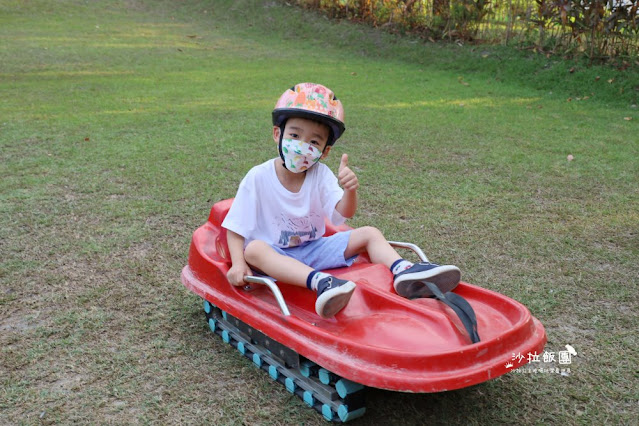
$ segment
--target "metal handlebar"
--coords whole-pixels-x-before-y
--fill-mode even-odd
[[[289,316],[291,315],[286,303],[280,290],[276,283],[272,280],[268,278],[264,277],[252,276],[245,276],[243,280],[249,283],[256,283],[266,285],[270,289],[274,296],[278,304],[281,311],[284,316]],[[243,288],[246,290],[250,290],[253,288],[248,284]]]
[[[426,256],[422,250],[416,245],[411,243],[401,242],[389,241],[389,244],[394,247],[404,248],[409,249],[416,253],[421,260],[421,261],[425,262],[429,262],[428,258]]]

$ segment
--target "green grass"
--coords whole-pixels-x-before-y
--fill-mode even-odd
[[[370,390],[367,416],[356,424],[632,423],[637,416],[637,277],[639,189],[637,73],[587,67],[496,47],[441,45],[399,38],[345,22],[331,23],[326,18],[272,1],[28,1],[0,0],[0,281],[0,413],[2,423],[19,424],[88,422],[105,423],[322,424],[324,420],[208,333],[199,301],[178,283],[192,231],[205,221],[212,202],[233,196],[239,182],[251,166],[277,155],[270,136],[270,112],[279,94],[298,81],[318,81],[332,88],[345,104],[347,131],[326,163],[335,170],[344,151],[361,181],[361,206],[352,226],[375,225],[390,239],[413,241],[435,261],[459,264],[467,281],[498,291],[525,303],[547,328],[549,352],[562,350],[569,343],[580,353],[571,366],[571,375],[513,373],[472,388],[437,394],[414,395]]]

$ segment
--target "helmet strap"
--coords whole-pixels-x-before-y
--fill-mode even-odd
[[[280,157],[282,160],[282,166],[286,169],[285,161],[282,149],[282,144],[284,132],[285,124],[286,124],[286,120],[285,120],[281,123],[279,127],[280,129],[280,134],[278,146],[278,150]]]

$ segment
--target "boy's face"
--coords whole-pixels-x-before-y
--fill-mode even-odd
[[[321,159],[324,159],[328,154],[331,148],[327,144],[330,132],[328,126],[312,120],[294,117],[287,120],[284,131],[284,138],[299,140],[306,142],[323,152]],[[281,129],[277,126],[273,126],[273,139],[279,144]]]

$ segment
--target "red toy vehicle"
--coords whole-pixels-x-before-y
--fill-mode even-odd
[[[284,284],[278,286],[267,278],[251,277],[246,287],[234,287],[227,282],[226,273],[230,267],[230,259],[226,245],[226,230],[220,226],[233,200],[225,200],[213,205],[208,222],[195,231],[190,248],[188,264],[182,271],[182,281],[186,287],[204,299],[204,306],[210,328],[277,380],[330,420],[346,421],[364,414],[364,387],[371,387],[404,392],[440,392],[478,384],[506,373],[528,362],[527,357],[513,357],[514,354],[535,354],[543,351],[546,337],[542,324],[521,304],[501,294],[462,282],[454,292],[467,300],[474,310],[481,341],[472,344],[464,325],[448,306],[433,298],[407,300],[394,293],[392,273],[385,266],[370,263],[365,255],[360,255],[354,266],[330,271],[334,276],[356,282],[358,286],[348,305],[333,318],[323,319],[314,312],[315,293],[302,288]],[[425,260],[420,248],[406,243],[391,243],[396,246],[410,248]],[[327,235],[340,230],[327,223]]]

